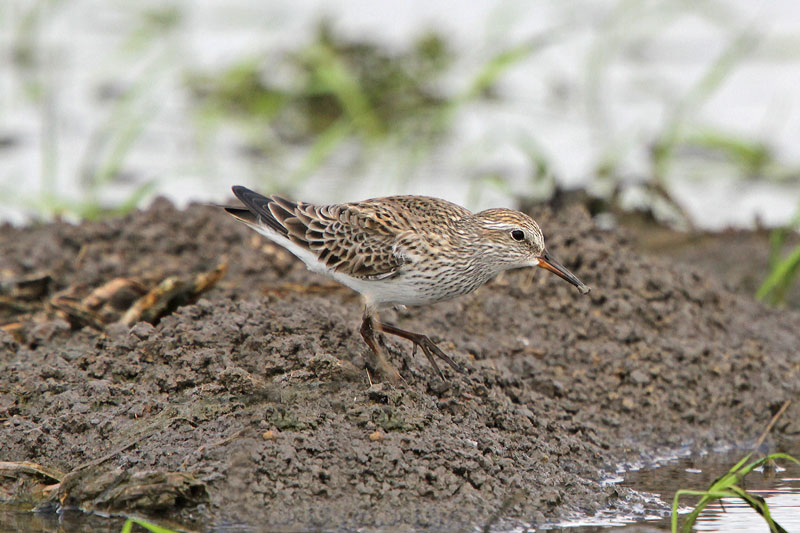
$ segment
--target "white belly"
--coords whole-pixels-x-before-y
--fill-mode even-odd
[[[366,280],[354,278],[334,272],[329,274],[339,282],[362,294],[368,302],[377,305],[397,304],[413,306],[430,304],[472,292],[489,280],[471,276],[466,283],[452,276],[452,272],[438,276],[431,276],[430,273],[423,279],[407,272],[391,279],[379,280]]]
[[[337,273],[332,273],[332,277],[337,281],[362,294],[369,303],[378,305],[383,304],[422,305],[433,302],[426,292],[420,290],[420,286],[398,278],[383,280],[364,280]]]

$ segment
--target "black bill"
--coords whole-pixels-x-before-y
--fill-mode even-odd
[[[549,270],[563,279],[577,287],[582,294],[587,294],[591,289],[585,285],[574,275],[556,260],[551,257],[549,253],[546,250],[539,259],[538,266],[545,269]]]

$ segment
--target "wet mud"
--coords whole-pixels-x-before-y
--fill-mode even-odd
[[[785,400],[794,400],[766,443],[773,449],[800,438],[800,313],[766,308],[698,265],[636,251],[625,230],[601,231],[580,205],[534,209],[553,254],[593,289],[587,296],[542,269],[509,272],[473,294],[434,306],[387,312],[383,319],[428,334],[467,371],[462,375],[443,365],[446,382],[402,339],[386,338],[390,358],[405,379],[397,384],[382,381],[358,332],[362,306],[354,293],[306,270],[299,261],[214,208],[195,206],[181,212],[162,199],[148,209],[119,219],[75,225],[57,223],[31,228],[0,227],[0,281],[50,275],[42,302],[63,290],[79,299],[117,278],[131,279],[148,291],[170,276],[197,276],[227,264],[227,272],[214,286],[151,322],[81,324],[51,305],[29,302],[23,308],[0,302],[0,461],[34,463],[64,474],[59,483],[41,482],[40,499],[91,510],[164,516],[199,528],[235,523],[276,530],[373,528],[386,531],[467,529],[493,522],[497,528],[520,523],[540,524],[607,510],[657,509],[627,488],[601,483],[621,465],[646,463],[679,450],[742,446],[752,443]]]

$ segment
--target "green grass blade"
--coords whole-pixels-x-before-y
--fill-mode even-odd
[[[156,114],[154,109],[150,109],[145,112],[137,112],[134,116],[126,117],[124,121],[118,125],[118,131],[109,148],[109,153],[91,178],[92,187],[99,187],[110,183],[119,173],[123,166],[125,159],[151,119]]]
[[[731,498],[736,496],[736,494],[728,490],[723,490],[721,491],[709,491],[705,493],[692,511],[688,514],[684,523],[683,531],[690,531],[696,520],[705,508],[716,500],[720,500],[724,498]]]
[[[137,208],[143,199],[155,191],[157,184],[155,180],[151,180],[144,183],[139,186],[119,205],[113,209],[113,214],[118,215],[123,215],[128,213]]]
[[[737,462],[728,472],[724,477],[737,473],[753,455],[753,452],[750,452]]]
[[[683,489],[676,491],[673,501],[671,523],[673,533],[677,533],[678,529],[678,510],[679,500],[681,496],[700,496],[701,498],[694,510],[687,516],[683,530],[688,531],[700,513],[712,500],[737,496],[733,493],[728,491],[719,491],[715,492],[709,491],[701,491]]]
[[[747,464],[754,452],[750,452],[738,461],[728,472],[714,481],[708,491],[700,491],[681,489],[676,492],[673,500],[671,522],[671,529],[673,533],[678,533],[678,507],[680,497],[686,495],[700,496],[700,500],[692,511],[685,518],[682,531],[690,531],[698,516],[712,501],[724,498],[741,498],[765,519],[772,532],[779,533],[785,533],[784,529],[772,519],[770,512],[765,500],[759,496],[751,495],[737,484],[754,469],[771,460],[784,459],[799,464],[799,460],[785,453],[774,453]]]
[[[737,169],[741,170],[742,174],[749,177],[763,177],[769,164],[774,162],[775,158],[768,146],[762,142],[737,136],[724,131],[705,129],[687,136],[684,142],[689,146],[695,146],[706,151],[721,154],[736,165]]]
[[[779,452],[768,455],[765,459],[767,460],[784,459],[795,463],[796,464],[800,464],[800,460],[788,454]]]
[[[153,89],[156,85],[156,81],[163,77],[169,59],[165,54],[155,59],[137,80],[113,105],[103,122],[92,134],[80,164],[81,171],[84,181],[93,192],[112,181],[121,169],[125,159],[160,106],[159,100],[153,96]],[[148,98],[153,99],[149,108],[144,107]]]
[[[798,246],[785,258],[777,263],[756,293],[756,298],[761,301],[764,301],[770,297],[769,301],[774,304],[781,303],[785,298],[788,288],[797,276],[800,271],[800,246]]]
[[[309,176],[321,166],[324,162],[335,150],[339,146],[348,138],[352,131],[353,122],[343,119],[339,119],[319,135],[307,152],[306,156],[298,169],[292,175],[290,181],[290,186],[295,187]]]
[[[786,239],[787,233],[787,229],[782,227],[773,229],[770,233],[769,239],[770,249],[768,264],[771,272],[777,267],[780,260],[780,252]]]
[[[177,533],[176,531],[171,529],[162,527],[155,524],[151,522],[145,520],[134,518],[128,518],[123,526],[122,533],[130,533],[132,529],[133,524],[136,524],[144,528],[153,533]]]
[[[776,523],[772,518],[767,504],[763,497],[752,495],[740,487],[736,486],[731,489],[752,508],[759,514],[762,516],[767,523],[772,533],[788,533],[780,524]]]
[[[661,183],[667,175],[669,166],[674,158],[675,150],[682,138],[687,118],[714,94],[714,93],[740,64],[749,51],[753,49],[756,43],[752,33],[746,29],[738,32],[711,64],[696,84],[677,105],[657,142],[653,151],[654,167],[653,177],[655,181]]]
[[[368,139],[382,136],[384,132],[381,122],[358,79],[341,59],[328,46],[321,45],[313,47],[309,52],[308,56],[315,74],[324,87],[335,95],[354,124],[362,133],[364,137]]]
[[[784,459],[800,465],[800,461],[792,456],[787,454],[778,452],[771,454],[751,463],[746,466],[742,467],[742,463],[749,458],[753,453],[749,454],[734,467],[731,471],[732,472],[736,471],[736,476],[741,479],[755,469],[761,466],[765,463],[777,459]]]
[[[515,65],[526,59],[536,51],[541,48],[544,43],[539,40],[533,40],[504,50],[497,54],[488,61],[478,73],[473,80],[465,93],[460,99],[464,101],[469,100],[478,96],[490,88],[495,84],[502,74]]]

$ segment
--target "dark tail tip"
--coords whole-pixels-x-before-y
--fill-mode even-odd
[[[235,185],[231,187],[235,196],[240,199],[244,196],[255,194],[252,190],[240,185]]]

